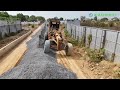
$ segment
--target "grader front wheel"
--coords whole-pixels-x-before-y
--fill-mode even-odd
[[[68,43],[65,48],[65,52],[67,56],[71,56],[73,49],[73,45],[70,43]]]
[[[44,46],[44,53],[48,53],[50,50],[50,40],[46,40]]]

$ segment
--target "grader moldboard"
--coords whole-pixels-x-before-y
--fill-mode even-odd
[[[50,19],[49,24],[47,25],[49,28],[49,29],[44,35],[44,53],[49,53],[51,48],[52,49],[59,51],[64,50],[65,50],[66,55],[69,56],[71,55],[73,48],[72,44],[67,42],[63,37],[61,32],[60,28],[59,28],[61,24],[59,19]]]

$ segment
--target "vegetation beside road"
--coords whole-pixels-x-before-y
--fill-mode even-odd
[[[107,29],[116,30],[120,30],[120,19],[116,17],[115,17],[111,19],[109,19],[105,17],[106,18],[97,19],[97,16],[92,19],[86,18],[85,16],[81,16],[81,20],[80,25],[83,26],[87,26],[100,28]]]
[[[89,36],[87,38],[89,43],[87,48],[86,46],[85,48],[84,37],[79,40],[79,41],[72,38],[72,37],[65,28],[64,32],[65,34],[65,38],[66,38],[68,42],[72,43],[74,47],[73,56],[72,56],[75,60],[75,61],[79,68],[81,68],[82,71],[86,77],[90,79],[90,78],[97,79],[120,79],[120,65],[116,64],[113,63],[108,60],[105,60],[104,57],[105,50],[103,49],[95,50],[97,49],[93,50],[88,47],[90,47],[91,39],[92,41],[91,35],[87,35]]]
[[[26,21],[30,22],[39,21],[45,21],[45,18],[41,16],[30,15],[32,16],[21,14],[23,13],[19,13],[16,15],[11,15],[6,12],[0,12],[0,20],[4,20],[11,21],[20,20],[21,22]]]

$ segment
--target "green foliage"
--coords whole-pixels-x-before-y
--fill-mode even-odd
[[[2,37],[2,32],[0,32],[0,40],[4,39]]]
[[[92,40],[92,34],[89,34],[88,36],[88,40],[89,48]]]
[[[38,20],[37,19],[34,15],[33,15],[31,16],[30,16],[29,20],[33,22]]]
[[[99,20],[103,22],[108,21],[108,18],[102,18],[103,19]]]
[[[111,60],[112,61],[114,61],[115,53],[112,53]]]
[[[98,17],[94,17],[94,19],[84,19],[84,17],[82,17],[82,21],[80,23],[81,26],[87,26],[94,27],[104,28],[107,29],[105,28],[110,29],[114,30],[112,29],[116,30],[120,30],[120,20],[116,17],[115,17],[110,20],[107,19],[109,18],[103,18],[99,20],[99,19],[96,18]]]
[[[116,79],[120,79],[120,69],[119,69],[115,71],[114,70],[115,75],[114,78]]]
[[[36,26],[32,25],[32,29],[33,28]]]
[[[28,24],[29,27],[31,24]]]
[[[45,21],[45,18],[41,16],[38,16],[36,17],[38,21]]]
[[[60,16],[60,20],[63,20],[62,16],[61,18]]]
[[[90,57],[91,61],[98,62],[102,61],[104,58],[105,49],[101,49],[97,50],[98,49],[93,50],[88,48],[87,50],[86,48],[87,54],[87,55]]]
[[[18,15],[17,13],[17,18],[18,18],[22,21],[26,21],[26,20],[25,16],[21,13],[19,13]]]
[[[11,32],[10,35],[13,36],[17,34],[15,32]]]
[[[96,17],[95,15],[94,20],[97,21],[97,16]]]
[[[112,21],[110,21],[109,24],[110,27],[113,27],[114,26],[114,22]]]
[[[9,37],[10,35],[6,33],[5,32],[5,37]]]
[[[0,12],[0,17],[9,17],[9,14],[6,12]]]
[[[25,20],[28,21],[29,20],[29,16],[27,15],[23,15],[25,16]]]
[[[64,30],[64,32],[66,37],[70,37],[70,35],[67,30]]]
[[[120,21],[117,17],[115,17],[110,20],[114,21]]]
[[[78,45],[78,41],[75,39],[71,37],[68,41],[68,42],[74,44],[72,45],[76,46]]]
[[[84,21],[86,17],[85,16],[81,16],[81,21]]]
[[[45,20],[45,18],[41,16],[37,16],[37,17],[33,15],[29,17],[29,15],[24,15],[21,13],[16,14],[18,15],[10,15],[6,12],[0,12],[0,20],[3,20],[12,21],[10,20],[14,21],[18,20],[25,21],[31,21],[29,22],[33,21],[31,22],[36,21],[38,21],[36,20],[44,22]]]
[[[71,36],[66,29],[64,32],[66,37],[70,37],[69,38],[68,42],[71,43],[76,46],[78,45],[78,40],[75,39],[71,37]]]
[[[20,33],[22,31],[20,30],[16,33]]]
[[[85,41],[84,43],[85,36],[83,35],[79,42],[79,46],[81,47],[85,47]]]

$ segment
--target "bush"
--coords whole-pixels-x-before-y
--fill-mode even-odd
[[[10,35],[13,36],[17,34],[15,32],[11,32]]]
[[[29,27],[31,24],[28,24]]]
[[[105,23],[104,22],[100,22],[99,25],[101,27],[105,27]]]
[[[16,33],[20,33],[22,31],[20,30]]]
[[[120,70],[119,69],[115,71],[114,70],[115,75],[114,78],[116,79],[120,79]]]
[[[36,26],[32,25],[32,29],[33,28]]]
[[[89,34],[88,37],[88,42],[89,48],[92,40],[92,34]]]
[[[85,41],[84,43],[85,36],[83,35],[79,42],[79,46],[81,47],[85,47]]]
[[[68,42],[71,43],[76,46],[78,45],[78,40],[75,39],[71,37],[71,36],[66,29],[64,32],[65,33],[65,37],[69,37],[69,38]]]
[[[92,50],[88,48],[87,51],[87,55],[90,57],[91,61],[98,62],[102,61],[104,57],[104,55],[105,49],[100,49],[98,50],[94,49],[96,50]]]
[[[5,32],[5,37],[9,37],[10,35],[6,33]]]
[[[2,32],[0,32],[0,40],[2,40],[3,39],[2,34]]]
[[[67,30],[64,30],[64,32],[66,37],[70,37],[70,35]]]
[[[76,46],[78,45],[78,40],[75,39],[71,37],[68,41],[70,43],[71,43]]]

